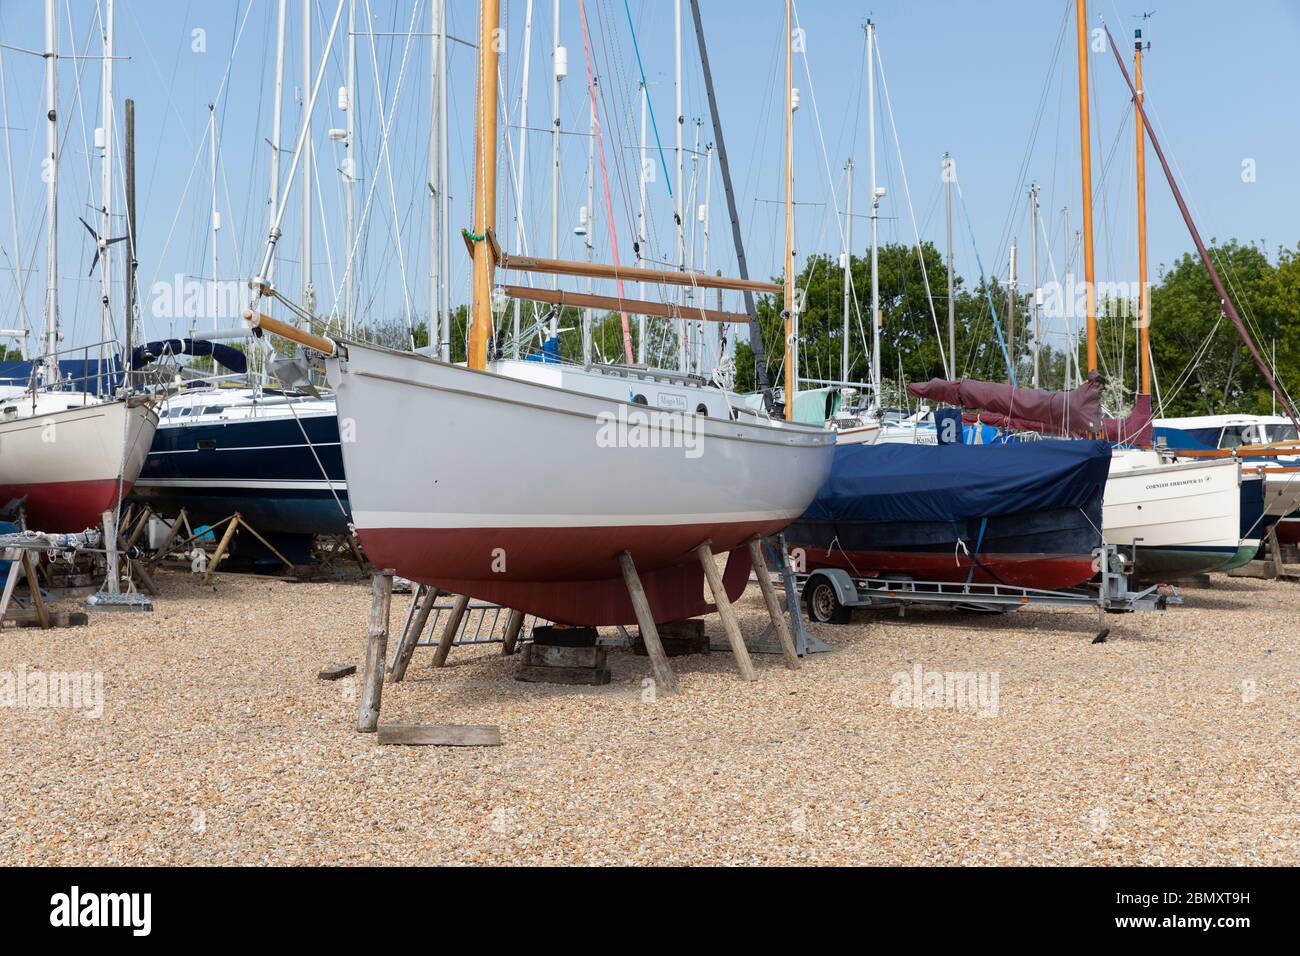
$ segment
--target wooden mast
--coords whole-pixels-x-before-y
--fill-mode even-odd
[[[1082,169],[1083,231],[1085,278],[1087,353],[1089,373],[1097,371],[1097,331],[1093,233],[1090,128],[1088,90],[1087,0],[1076,0],[1077,20],[1078,73],[1081,165]]]
[[[797,383],[793,352],[795,295],[793,230],[794,226],[793,191],[793,33],[792,0],[786,0],[786,52],[787,56],[785,138],[785,274],[783,303],[784,335],[784,392],[785,420],[793,420]]]
[[[498,48],[501,41],[499,26],[499,0],[481,0],[481,15],[477,99],[475,203],[474,226],[474,266],[471,323],[469,328],[467,363],[470,368],[481,370],[486,367],[487,345],[492,330],[492,298],[495,262],[488,236],[495,230]]]
[[[1149,341],[1150,305],[1147,275],[1146,209],[1145,194],[1144,129],[1140,114],[1140,106],[1134,105],[1138,115],[1135,124],[1136,140],[1137,220],[1138,248],[1139,311],[1140,395],[1151,395],[1150,345]],[[1142,60],[1142,31],[1138,28],[1135,32],[1134,60],[1137,105],[1143,100]]]

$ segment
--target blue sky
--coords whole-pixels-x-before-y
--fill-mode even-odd
[[[855,214],[868,212],[864,21],[874,18],[898,143],[878,84],[878,179],[889,191],[881,206],[881,240],[913,242],[913,214],[924,238],[944,242],[940,156],[955,155],[965,206],[958,211],[957,270],[976,275],[966,215],[986,269],[1005,275],[1008,241],[1016,235],[1027,272],[1027,185],[1037,181],[1053,255],[1061,268],[1061,207],[1069,206],[1077,229],[1080,197],[1073,5],[1065,0],[881,0],[866,4],[802,0],[797,15],[807,38],[807,59],[797,61],[798,253],[839,250],[844,160],[856,159]],[[275,25],[274,1],[118,0],[116,93],[136,99],[141,276],[149,334],[184,332],[191,320],[152,316],[151,285],[177,275],[211,277],[208,103],[216,102],[219,132],[217,276],[240,281],[257,269],[265,238]],[[1105,18],[1130,59],[1132,31],[1147,9],[1146,95],[1204,235],[1294,246],[1300,241],[1299,128],[1292,101],[1300,84],[1300,2],[1257,0],[1249,4],[1092,0],[1089,19]],[[423,315],[428,302],[429,39],[423,35],[358,37],[359,206],[371,205],[358,281],[365,315],[382,321]],[[781,260],[781,113],[784,6],[779,0],[704,0],[704,18],[753,272],[775,275]],[[42,61],[30,54],[4,49],[9,151],[0,156],[0,326],[19,321],[15,261],[28,267],[27,315],[39,328],[44,264]],[[99,117],[98,61],[66,60],[60,66],[62,128],[60,278],[66,345],[98,338],[98,280],[86,278],[93,249],[77,218],[97,202],[99,168],[90,146]],[[600,78],[604,150],[622,260],[630,261],[637,198],[638,68],[623,0],[591,0],[586,5],[594,68]],[[1098,279],[1136,278],[1132,117],[1119,73],[1108,51],[1092,56]],[[317,161],[313,273],[323,309],[331,306],[343,272],[341,149],[326,138],[326,129],[345,125],[335,101],[344,63],[341,33],[331,53],[316,125]],[[673,144],[673,8],[669,0],[628,0],[662,143]],[[469,224],[474,51],[452,42],[449,119],[454,228]],[[550,252],[549,133],[528,135],[523,218],[528,249]],[[1153,272],[1192,247],[1152,153],[1148,151],[1149,249]],[[562,126],[578,134],[587,131],[587,66],[576,0],[564,0],[561,17],[570,73],[562,85]],[[586,137],[562,136],[561,256],[584,256],[574,229],[585,198]],[[545,129],[550,121],[551,0],[535,0],[528,126]],[[685,141],[690,149],[700,117],[702,145],[713,141],[688,6],[683,5]],[[429,2],[361,1],[358,32],[428,32]],[[525,0],[502,0],[507,45],[503,68],[511,125],[520,125]],[[96,20],[105,0],[59,0],[62,53],[100,53]],[[42,46],[42,5],[32,0],[0,3],[0,43],[31,49]],[[298,129],[300,0],[290,0],[284,120],[288,144]],[[671,200],[661,174],[648,188],[652,255],[672,255]],[[714,177],[709,267],[735,271],[720,178]],[[290,294],[300,287],[297,195],[285,219],[279,283]],[[477,26],[477,2],[450,0],[450,34],[473,41]],[[611,262],[603,187],[596,181],[595,257]],[[497,232],[515,249],[515,194],[503,186]],[[458,239],[452,249],[454,299],[468,295],[467,260]],[[318,57],[337,1],[317,0],[315,9]],[[7,176],[12,159],[18,236],[15,248]],[[866,252],[867,223],[860,217],[853,228],[855,253]],[[380,114],[391,123],[387,156],[381,151]],[[518,130],[502,163],[519,155]]]

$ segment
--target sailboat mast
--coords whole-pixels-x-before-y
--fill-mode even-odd
[[[57,267],[58,257],[57,232],[58,149],[57,106],[57,58],[58,28],[54,0],[45,0],[45,70],[47,111],[45,165],[47,238],[45,313],[44,318],[44,356],[45,384],[51,386],[56,385],[60,376],[57,357],[59,316]]]
[[[555,0],[553,7],[553,62],[552,103],[551,224],[551,257],[559,259],[559,190],[561,121],[560,110],[560,84],[567,72],[567,51],[560,43],[560,0]],[[553,339],[558,333],[560,306],[552,310],[549,333]],[[554,275],[552,279],[552,289],[558,289],[559,275]]]
[[[876,408],[882,407],[882,385],[880,348],[881,332],[881,319],[879,303],[878,262],[878,207],[884,192],[877,184],[875,132],[874,67],[875,26],[869,19],[866,25],[867,47],[869,144],[872,211],[871,216],[871,313],[872,335],[872,383]]]
[[[346,157],[344,168],[346,181],[345,199],[346,211],[345,237],[344,328],[346,333],[351,334],[354,322],[354,285],[356,254],[355,205],[355,189],[357,178],[357,153],[355,141],[356,101],[356,0],[349,0],[347,57],[346,66],[346,129],[344,142]]]
[[[441,36],[445,29],[445,0],[435,0],[431,4],[430,87],[430,139],[428,160],[429,168],[430,213],[429,224],[429,345],[434,356],[439,356],[442,337],[441,308],[442,289],[440,279],[441,244],[444,232],[441,217],[441,191],[439,163],[440,155],[439,132],[439,97],[441,58]]]
[[[451,265],[451,251],[448,233],[450,218],[448,113],[448,77],[446,0],[437,0],[439,28],[436,40],[438,55],[438,93],[437,100],[438,176],[436,180],[438,192],[438,277],[439,336],[437,340],[431,339],[430,344],[436,346],[443,361],[450,361],[451,314],[450,297]]]
[[[312,238],[313,216],[312,191],[315,172],[312,136],[312,112],[308,103],[308,92],[312,87],[312,60],[313,54],[312,31],[312,0],[302,0],[302,39],[301,43],[302,71],[302,155],[303,177],[301,187],[301,220],[300,227],[302,294],[302,305],[308,316],[315,312],[315,292],[312,277]]]
[[[217,128],[215,116],[215,104],[209,104],[209,133],[210,243],[211,274],[209,286],[211,293],[210,303],[213,310],[219,301],[218,286],[218,275],[219,263],[217,242],[220,226],[217,185],[217,169],[218,157]]]
[[[126,230],[126,247],[124,313],[124,350],[127,368],[130,369],[130,357],[133,349],[136,294],[136,254],[137,242],[135,148],[135,115],[134,100],[127,98],[124,105],[124,179]]]
[[[517,162],[518,168],[516,187],[517,205],[515,248],[522,251],[524,247],[524,227],[523,222],[525,206],[526,156],[529,131],[529,112],[528,108],[529,92],[531,42],[533,11],[533,0],[527,0],[525,14],[524,37],[524,49],[520,113],[520,130]],[[512,357],[518,360],[520,343],[522,300],[516,299],[514,303],[512,334]]]
[[[99,373],[103,372],[104,344],[112,336],[111,292],[112,274],[111,244],[113,183],[112,169],[113,159],[114,108],[113,87],[114,25],[114,0],[106,0],[102,74],[102,126],[100,239],[99,244],[101,291],[101,336]]]
[[[792,0],[786,0],[786,48],[787,60],[785,120],[785,276],[783,297],[784,315],[784,372],[785,420],[793,420],[797,384],[794,360],[794,265],[793,148],[793,33]]]
[[[1007,328],[1009,366],[1008,371],[1008,384],[1016,385],[1016,371],[1018,356],[1016,333],[1015,317],[1017,282],[1017,240],[1013,237],[1011,241],[1009,255],[1009,270],[1008,293]]]
[[[674,212],[676,235],[675,259],[678,270],[685,271],[685,242],[684,221],[685,211],[683,190],[684,168],[683,134],[684,128],[682,58],[681,0],[674,0],[675,82],[675,165]],[[678,332],[679,372],[686,372],[688,368],[687,360],[686,321],[680,319],[676,321]],[[683,306],[685,299],[685,290],[679,287],[677,291],[677,306]]]
[[[467,353],[468,367],[482,371],[486,366],[487,348],[492,326],[492,294],[494,264],[488,233],[495,231],[496,172],[497,156],[497,86],[500,0],[481,0],[477,99],[475,200],[472,313]]]
[[[1038,268],[1038,223],[1039,217],[1038,188],[1036,182],[1030,187],[1031,245],[1031,269],[1033,321],[1033,353],[1032,386],[1038,389],[1040,382],[1040,351],[1041,334],[1040,311],[1041,299]]]
[[[954,168],[953,161],[949,154],[945,152],[943,162],[945,186],[947,291],[948,307],[948,354],[949,360],[948,379],[956,379],[955,316],[952,213],[952,193]]]
[[[841,374],[842,388],[847,389],[849,370],[849,352],[850,314],[852,291],[851,258],[852,252],[853,186],[853,162],[851,158],[846,162],[846,194],[844,245],[843,258],[844,262],[843,307],[841,341]]]
[[[639,160],[639,207],[637,229],[637,265],[641,266],[648,239],[646,225],[646,207],[648,179],[647,168],[648,88],[644,80],[640,83],[641,101]],[[638,363],[644,365],[646,361],[646,316],[638,316],[638,340],[637,357]],[[647,298],[646,284],[642,281],[639,285],[639,296],[643,301]]]
[[[1082,215],[1086,308],[1087,359],[1089,373],[1097,370],[1097,327],[1093,225],[1091,151],[1090,136],[1087,28],[1087,0],[1076,0],[1080,138],[1080,147],[1082,182]]]
[[[273,112],[272,117],[272,127],[270,165],[269,216],[268,231],[274,227],[280,203],[279,185],[281,141],[283,84],[284,76],[284,58],[286,39],[286,12],[287,0],[279,0]],[[269,283],[274,279],[275,257],[272,253],[265,278]]]
[[[1136,136],[1137,222],[1138,244],[1139,320],[1139,342],[1140,394],[1149,395],[1151,391],[1150,345],[1149,340],[1150,307],[1147,272],[1146,210],[1145,189],[1144,130],[1140,117],[1135,124]],[[1136,29],[1135,34],[1134,61],[1135,72],[1136,98],[1139,104],[1143,100],[1142,57],[1143,46],[1141,29]]]

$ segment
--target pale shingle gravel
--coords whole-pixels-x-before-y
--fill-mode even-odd
[[[1300,864],[1300,585],[1216,577],[1214,589],[1187,592],[1188,608],[1109,618],[1111,640],[1092,646],[1096,614],[1033,608],[1004,617],[926,612],[857,615],[852,626],[816,629],[836,649],[787,672],[777,656],[758,656],[759,681],[742,684],[727,653],[673,659],[682,692],[673,699],[644,700],[647,659],[614,650],[608,687],[576,688],[517,683],[497,650],[457,648],[444,671],[430,669],[431,650],[419,649],[404,684],[385,686],[383,721],[500,723],[505,746],[485,749],[377,747],[374,736],[353,733],[358,678],[325,683],[315,675],[327,663],[362,660],[369,596],[367,585],[294,584],[222,573],[216,595],[183,573],[168,571],[154,615],[94,612],[89,628],[0,633],[0,669],[103,671],[105,714],[96,721],[65,710],[0,710],[0,859],[9,864],[597,863],[830,864]],[[926,671],[997,672],[998,715],[891,706],[891,676],[919,662]],[[747,634],[762,628],[762,602],[754,590],[738,605]],[[408,598],[396,597],[393,619],[399,622]]]

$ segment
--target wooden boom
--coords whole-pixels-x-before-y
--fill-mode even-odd
[[[314,334],[268,316],[245,309],[243,316],[253,329],[260,329],[287,339],[322,353],[328,357],[335,355],[338,350],[337,344],[330,338]]]
[[[507,297],[563,306],[598,309],[674,319],[699,320],[740,324],[748,324],[750,320],[748,314],[684,306],[640,300],[623,299],[619,297],[580,293],[524,286],[500,285]]]
[[[507,270],[588,277],[602,279],[635,281],[703,288],[774,294],[782,292],[782,286],[774,283],[711,275],[697,272],[668,270],[542,258],[510,254],[503,251],[498,254],[498,267]]]

